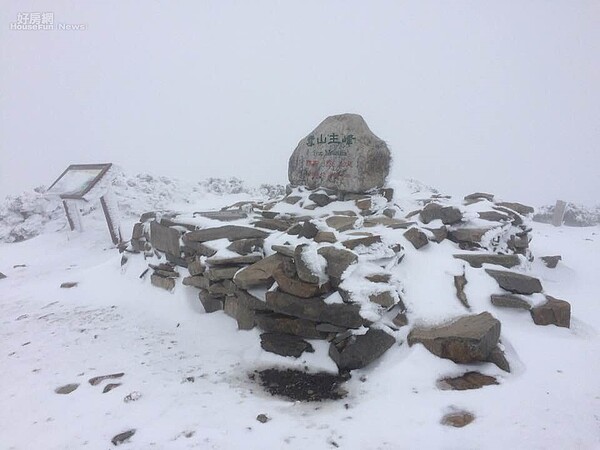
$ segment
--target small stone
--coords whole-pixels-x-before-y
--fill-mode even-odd
[[[296,236],[301,232],[302,228],[302,224],[297,223],[290,227],[286,232],[286,234]]]
[[[464,200],[467,200],[484,199],[489,201],[492,202],[494,198],[493,194],[477,192],[468,195],[464,197]]]
[[[511,217],[507,214],[496,211],[484,211],[482,212],[478,212],[478,215],[480,219],[488,221],[497,222],[503,222],[510,221]]]
[[[454,276],[454,284],[456,291],[456,296],[467,309],[471,309],[467,298],[464,289],[467,284],[467,280],[465,274],[457,276]]]
[[[530,206],[524,205],[520,203],[514,202],[501,202],[496,205],[506,208],[510,209],[518,213],[518,214],[525,215],[531,214],[534,212],[534,208]]]
[[[331,282],[334,287],[337,287],[341,281],[343,273],[347,270],[350,265],[355,264],[358,260],[358,255],[357,255],[351,251],[337,248],[332,246],[325,246],[318,249],[318,254],[324,257],[327,262],[326,272],[329,277]]]
[[[562,260],[562,258],[559,254],[555,256],[545,256],[541,257],[541,259],[545,265],[549,268],[556,268],[558,262]]]
[[[408,323],[408,319],[405,313],[406,312],[400,312],[393,318],[392,322],[395,326],[399,328],[407,325]]]
[[[113,373],[115,374],[111,374],[100,376],[94,377],[88,380],[89,383],[93,386],[97,385],[103,381],[107,380],[108,379],[116,379],[120,378],[124,376],[124,373]]]
[[[561,300],[550,296],[546,296],[547,302],[531,309],[531,315],[535,324],[538,325],[554,325],[561,327],[570,328],[571,306],[567,301]]]
[[[236,274],[240,269],[240,267],[226,267],[222,268],[218,267],[210,267],[205,273],[207,278],[212,281],[229,280],[233,279]]]
[[[420,218],[422,222],[426,224],[434,220],[440,219],[444,225],[456,224],[462,220],[462,212],[457,208],[449,206],[445,207],[433,202],[426,205],[420,213]]]
[[[73,384],[68,384],[55,389],[55,393],[64,395],[69,394],[75,390],[79,387],[79,384],[75,383],[71,383]]]
[[[363,211],[367,211],[371,209],[372,205],[372,201],[370,197],[366,197],[368,198],[364,198],[356,200],[355,203],[358,208]]]
[[[308,198],[315,203],[320,207],[322,207],[326,206],[335,200],[331,198],[327,195],[323,193],[311,193]]]
[[[283,202],[287,203],[292,205],[297,203],[303,198],[299,196],[295,196],[287,195],[283,200]]]
[[[302,226],[302,228],[298,236],[300,237],[304,237],[308,239],[312,239],[316,236],[319,231],[317,227],[313,222],[309,221],[305,221]]]
[[[204,264],[203,264],[198,260],[194,260],[188,264],[188,270],[191,276],[201,275],[205,270],[206,268]]]
[[[395,304],[396,299],[390,291],[385,291],[380,293],[374,294],[369,295],[369,301],[380,305],[385,308],[389,308]]]
[[[475,417],[472,413],[465,411],[459,411],[455,412],[449,413],[442,418],[441,423],[444,425],[460,428],[465,426],[469,424],[474,421]]]
[[[506,372],[510,373],[510,365],[504,353],[497,345],[490,353],[488,356],[487,361],[494,364],[502,370]]]
[[[153,285],[169,291],[173,290],[175,286],[175,280],[172,278],[164,277],[154,272],[151,276],[151,284]]]
[[[483,236],[493,228],[459,228],[448,231],[448,239],[454,242],[461,244],[467,244],[467,247],[479,247]]]
[[[475,371],[471,371],[457,377],[448,377],[440,379],[437,383],[438,387],[443,390],[456,390],[460,391],[465,390],[479,389],[484,386],[495,385],[499,384],[494,377],[485,375]]]
[[[110,383],[106,385],[103,390],[103,393],[107,393],[116,388],[117,387],[122,385],[122,383]]]
[[[255,311],[247,307],[243,304],[235,297],[226,297],[224,305],[224,309],[225,313],[236,320],[238,325],[238,329],[243,330],[249,330],[255,327]]]
[[[126,431],[115,436],[111,439],[112,445],[116,446],[120,445],[127,441],[136,433],[136,429],[133,429]]]
[[[263,414],[259,414],[256,418],[256,420],[262,423],[265,423],[269,421],[270,419],[267,415]]]
[[[318,243],[333,243],[337,242],[337,240],[334,233],[333,232],[323,231],[318,231],[314,238],[314,241]]]
[[[353,250],[360,246],[368,247],[377,243],[381,243],[381,236],[376,235],[374,236],[368,236],[360,238],[348,240],[341,243],[343,246],[351,250]]]
[[[343,341],[336,344],[332,342],[330,345],[329,355],[341,370],[352,370],[361,368],[366,366],[374,361],[384,354],[396,342],[394,337],[382,330],[371,328],[364,335],[354,335]]]
[[[383,211],[383,215],[389,218],[394,218],[397,212],[396,209],[392,208],[385,208]]]
[[[429,241],[426,234],[414,227],[407,230],[409,231],[404,232],[403,236],[414,246],[414,248],[418,250],[429,243]]]
[[[233,279],[234,283],[240,288],[245,289],[273,284],[273,272],[288,258],[280,254],[277,253],[267,257],[243,269],[236,273]]]
[[[262,254],[250,254],[248,255],[226,257],[214,256],[207,259],[206,262],[211,266],[237,265],[252,264],[259,261],[263,259]]]
[[[385,273],[381,273],[379,274],[375,274],[369,275],[365,277],[368,281],[376,283],[389,283],[389,282],[391,278],[391,274]]]
[[[142,396],[142,394],[141,393],[137,391],[133,391],[124,397],[123,401],[126,403],[133,402],[139,400]]]
[[[77,286],[78,284],[78,282],[65,282],[60,285],[60,288],[72,288]]]
[[[300,244],[295,249],[295,253],[294,258],[296,270],[298,277],[303,281],[307,283],[318,284],[320,283],[320,278],[309,266],[306,261],[305,256],[308,252],[312,252],[316,253],[316,248],[311,248],[306,244]]]
[[[273,272],[273,276],[281,291],[303,298],[309,298],[321,295],[329,291],[330,287],[329,282],[321,285],[314,283],[308,283],[303,281],[296,277],[289,276],[284,270],[278,269]]]
[[[291,223],[285,220],[277,219],[269,219],[266,218],[253,222],[253,225],[258,228],[262,228],[272,230],[280,231],[284,231],[288,230],[291,225]]]
[[[475,254],[471,253],[469,254],[456,254],[452,257],[466,261],[471,267],[477,268],[481,268],[483,264],[499,265],[507,268],[511,268],[520,265],[520,260],[518,255],[505,255],[482,253]]]
[[[234,241],[226,248],[231,251],[232,251],[241,255],[246,255],[257,252],[261,252],[263,248],[264,243],[264,239],[255,238],[253,239],[242,239]]]
[[[191,286],[203,289],[208,289],[210,285],[210,280],[206,277],[202,275],[195,275],[197,276],[192,276],[183,278],[183,285],[187,286]]]
[[[7,277],[7,276],[1,272],[0,273],[0,279],[8,278]]]
[[[429,239],[434,242],[439,243],[446,239],[448,235],[448,229],[444,226],[443,226],[439,228],[424,228],[429,231],[433,234],[433,237]]]
[[[219,298],[212,295],[209,291],[205,289],[201,289],[198,295],[201,303],[206,313],[212,313],[224,309],[223,301]]]

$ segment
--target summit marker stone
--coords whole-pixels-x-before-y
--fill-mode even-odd
[[[373,134],[362,117],[356,114],[344,114],[328,117],[314,130],[300,141],[289,160],[288,174],[290,183],[297,185],[305,185],[312,189],[319,187],[334,189],[341,192],[361,193],[383,186],[390,169],[390,152],[385,142]]]

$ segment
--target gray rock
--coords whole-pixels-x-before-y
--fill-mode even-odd
[[[307,264],[304,255],[306,251],[312,251],[307,244],[301,244],[296,247],[295,250],[294,260],[297,274],[300,279],[301,280],[307,283],[319,284],[320,279],[318,275],[313,272],[311,268]]]
[[[337,242],[337,240],[334,233],[333,232],[325,231],[318,231],[316,235],[314,237],[314,241],[318,243],[333,243]]]
[[[535,324],[538,325],[555,325],[559,327],[563,327],[570,328],[571,306],[567,301],[554,298],[550,296],[546,296],[547,302],[531,309],[531,315]]]
[[[523,224],[523,220],[520,214],[519,214],[511,209],[498,206],[494,206],[493,209],[497,211],[499,211],[508,215],[511,219],[512,224],[516,226],[522,225]]]
[[[518,296],[514,295],[505,294],[501,295],[493,294],[491,296],[491,302],[494,306],[508,308],[522,309],[529,310],[532,308],[530,303]]]
[[[267,257],[237,272],[233,280],[237,286],[243,289],[268,285],[272,284],[274,280],[273,272],[285,261],[290,259],[278,253]]]
[[[210,257],[217,253],[217,250],[213,248],[206,244],[189,240],[188,237],[189,233],[185,233],[182,238],[184,245],[183,250],[188,250],[200,256]]]
[[[290,334],[310,339],[325,339],[328,333],[322,332],[316,329],[317,323],[312,321],[307,320],[276,313],[260,312],[256,311],[255,320],[257,326],[264,331]]]
[[[369,236],[353,239],[347,240],[341,243],[343,246],[351,250],[353,250],[360,246],[368,247],[377,243],[381,243],[382,241],[380,236],[377,235],[373,236]]]
[[[118,434],[111,439],[111,442],[114,446],[118,446],[129,440],[136,432],[135,428],[122,433]]]
[[[332,246],[318,248],[318,254],[324,257],[327,262],[326,272],[330,279],[331,284],[336,287],[341,283],[342,275],[350,265],[355,264],[358,260],[358,256],[351,251],[337,248]]]
[[[223,301],[222,299],[214,296],[208,291],[202,288],[199,293],[199,299],[202,304],[204,309],[206,313],[210,313],[218,311],[224,309]]]
[[[510,209],[522,215],[526,215],[534,213],[534,208],[530,206],[524,205],[520,203],[514,202],[500,202],[496,205],[506,208]]]
[[[239,267],[212,267],[206,270],[205,275],[209,280],[214,281],[225,280],[229,280],[233,279],[235,275],[240,269]]]
[[[334,199],[329,197],[327,194],[321,193],[311,193],[308,198],[319,206],[322,207],[326,206],[332,202],[334,201]]]
[[[191,286],[203,289],[208,289],[210,285],[211,281],[206,277],[202,275],[197,275],[195,276],[185,277],[182,282],[184,286]]]
[[[225,238],[231,241],[234,241],[242,239],[263,239],[267,237],[269,233],[255,228],[235,225],[226,225],[220,227],[210,228],[188,232],[185,236],[187,240],[193,242],[205,242]]]
[[[337,344],[330,344],[329,354],[340,370],[352,370],[361,368],[368,365],[380,357],[390,348],[394,345],[395,339],[383,330],[370,328],[364,335],[354,335],[343,341]]]
[[[253,225],[258,228],[263,228],[271,230],[281,231],[285,231],[289,229],[292,224],[288,221],[279,219],[269,219],[265,218],[254,222],[253,221]]]
[[[394,208],[385,208],[382,213],[383,213],[383,215],[390,218],[394,218],[397,212],[398,211]]]
[[[365,321],[360,314],[360,306],[352,304],[327,304],[322,299],[317,297],[309,298],[302,298],[278,291],[269,291],[266,295],[267,305],[276,312],[283,314],[317,322],[324,322],[348,328],[358,328],[362,326]]]
[[[470,363],[480,361],[486,361],[491,352],[498,343],[501,327],[500,322],[487,312],[476,315],[464,316],[449,324],[427,328],[415,328],[408,334],[408,342],[410,346],[419,343],[423,344],[430,352],[442,358],[449,359],[458,363]]]
[[[214,256],[207,259],[206,261],[209,265],[214,266],[240,265],[245,264],[252,264],[259,261],[263,259],[263,256],[260,254],[253,254],[249,255],[244,255],[240,256],[226,257]]]
[[[367,211],[371,209],[372,207],[372,201],[370,197],[366,197],[368,198],[363,198],[355,200],[356,207],[363,211]]]
[[[204,273],[205,269],[206,269],[205,265],[198,260],[194,260],[188,264],[188,270],[191,276],[195,276]]]
[[[63,395],[66,395],[71,393],[79,387],[79,383],[72,383],[60,387],[55,389],[55,393]]]
[[[243,330],[249,330],[255,327],[255,311],[247,307],[234,296],[230,296],[225,298],[224,309],[225,313],[236,320],[238,325],[238,329]]]
[[[329,291],[330,289],[330,284],[328,283],[321,285],[305,282],[294,276],[289,275],[279,268],[273,272],[273,276],[278,285],[280,290],[289,294],[304,298],[309,298],[321,295]]]
[[[7,277],[7,276],[0,272],[0,279],[8,278]]]
[[[261,341],[261,347],[266,351],[283,356],[291,356],[297,358],[301,356],[305,352],[313,353],[314,349],[310,343],[297,336],[279,333],[263,333],[260,335]]]
[[[408,323],[408,319],[405,312],[398,312],[398,314],[392,319],[392,323],[397,327],[400,328],[407,325]]]
[[[290,258],[294,258],[295,256],[295,246],[287,245],[277,245],[275,244],[271,246],[272,250],[282,255],[286,256]]]
[[[479,246],[482,238],[485,234],[493,228],[457,228],[448,232],[448,239],[454,242],[459,243],[465,243],[470,244],[474,246]]]
[[[209,285],[208,292],[213,295],[218,296],[233,295],[233,294],[237,288],[234,283],[230,280],[224,280],[222,281],[214,282]]]
[[[412,245],[413,245],[415,249],[419,249],[428,244],[429,242],[427,235],[414,226],[402,234]]]
[[[304,237],[308,239],[313,239],[317,234],[319,230],[318,229],[314,223],[310,221],[305,221],[302,226],[302,228],[299,234],[299,237]]]
[[[328,117],[312,132],[300,141],[289,160],[288,176],[291,183],[295,185],[305,185],[310,188],[323,187],[345,192],[366,192],[374,188],[382,187],[389,172],[391,156],[387,144],[372,133],[361,116],[354,114],[344,114]]]
[[[486,273],[487,273],[498,282],[499,286],[505,290],[513,293],[529,295],[530,294],[542,292],[542,286],[539,279],[514,272],[498,270],[485,269]]]
[[[72,288],[78,286],[78,282],[63,282],[62,284],[61,282],[60,288]]]
[[[174,289],[175,285],[175,279],[166,277],[164,277],[155,273],[154,272],[151,276],[151,284],[153,285],[170,291]]]
[[[493,194],[477,192],[468,195],[463,198],[468,201],[468,200],[483,199],[487,200],[491,202],[494,198]]]
[[[444,226],[443,226],[439,228],[424,228],[429,231],[433,234],[433,238],[429,238],[430,240],[434,242],[439,243],[446,239],[448,235],[448,229]]]
[[[244,290],[240,289],[236,289],[233,294],[237,299],[238,302],[247,308],[257,311],[272,311],[267,306],[266,302],[254,296],[248,292]]]
[[[384,308],[388,308],[392,307],[395,303],[395,298],[391,291],[385,291],[380,293],[374,294],[369,295],[369,301],[378,304]]]
[[[377,273],[379,274],[374,274],[366,276],[365,278],[369,281],[375,283],[389,283],[391,278],[391,274],[387,273]]]
[[[292,205],[298,203],[302,198],[303,197],[297,196],[293,196],[287,195],[283,200],[283,202],[287,203]]]
[[[401,219],[394,219],[389,217],[383,216],[378,217],[369,217],[364,220],[364,227],[372,227],[382,225],[388,228],[395,229],[405,229],[415,224],[415,222],[409,222],[405,220]]]
[[[454,276],[454,283],[456,291],[456,296],[465,307],[470,310],[470,306],[465,292],[464,291],[465,285],[466,287],[467,281],[465,274],[457,276]]]
[[[512,219],[509,215],[496,211],[485,211],[481,212],[477,212],[480,219],[488,221],[499,222],[511,221]]]
[[[265,423],[271,419],[266,415],[264,414],[259,414],[258,416],[257,414],[256,420],[262,423]]]
[[[150,242],[155,249],[177,256],[180,254],[180,234],[178,230],[161,225],[155,221],[150,222]]]
[[[325,221],[328,226],[335,229],[335,230],[340,232],[347,231],[354,228],[354,226],[358,218],[355,216],[349,216],[337,215],[328,217]]]
[[[541,259],[545,265],[549,268],[556,268],[556,267],[558,263],[563,258],[559,255],[555,255],[557,256],[545,256],[541,257]]]
[[[264,239],[256,238],[254,239],[242,239],[234,241],[226,248],[229,250],[235,252],[241,255],[246,255],[257,252],[263,251]]]
[[[134,239],[138,240],[145,237],[144,230],[144,224],[142,223],[135,223],[132,232],[132,239]]]
[[[477,268],[481,268],[483,264],[499,265],[507,268],[511,268],[520,265],[520,260],[518,255],[505,255],[482,253],[477,254],[472,253],[468,254],[456,254],[452,257],[466,261],[471,267]]]
[[[89,385],[95,386],[106,380],[113,379],[117,379],[121,378],[125,375],[123,371],[119,373],[115,373],[104,375],[93,377],[87,381],[91,384]]]
[[[454,207],[447,206],[446,208],[436,203],[428,203],[420,213],[420,218],[423,223],[428,223],[434,220],[441,219],[443,224],[448,225],[457,223],[462,220],[462,214],[460,210]]]
[[[497,346],[491,351],[492,352],[488,356],[487,361],[494,364],[502,370],[506,372],[510,372],[510,365],[503,351]]]

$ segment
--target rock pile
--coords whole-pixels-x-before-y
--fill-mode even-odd
[[[507,307],[530,311],[534,324],[570,327],[570,304],[546,295],[544,303],[538,300],[543,291],[540,280],[522,272],[534,258],[529,248],[532,208],[519,203],[498,201],[491,193],[473,193],[459,202],[438,194],[416,200],[417,209],[407,210],[391,188],[383,187],[389,167],[389,149],[369,131],[360,116],[344,115],[327,119],[301,142],[289,161],[290,182],[284,197],[265,203],[244,201],[218,211],[183,214],[154,212],[144,214],[135,225],[127,251],[142,254],[151,260],[151,284],[171,291],[182,273],[183,285],[197,288],[199,299],[207,313],[222,310],[237,321],[239,330],[261,329],[260,344],[265,351],[296,358],[315,349],[309,340],[327,340],[330,356],[341,372],[362,368],[376,360],[396,343],[423,344],[432,354],[460,363],[490,362],[509,372],[511,367],[500,346],[501,323],[491,312]],[[451,317],[444,323],[428,323],[427,318],[419,317],[404,304],[404,282],[399,276],[406,254],[427,256],[434,245],[445,247],[463,266],[463,275],[454,276],[455,292],[464,313]],[[464,289],[473,273],[491,277],[499,285],[484,309],[474,312]],[[547,266],[558,263],[557,256]]]

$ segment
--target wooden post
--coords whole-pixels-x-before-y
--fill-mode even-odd
[[[120,231],[118,223],[118,218],[113,218],[111,215],[110,208],[104,195],[100,199],[101,204],[107,223],[112,241],[116,246],[122,241],[122,237]]]
[[[68,200],[63,200],[63,204],[67,217],[69,225],[72,231],[79,231],[79,232],[83,231],[81,216],[79,210],[79,208],[76,201]]]
[[[552,224],[557,227],[561,226],[563,222],[564,217],[566,210],[567,203],[561,200],[557,200],[556,204],[555,205],[554,212],[552,220]]]
[[[74,231],[75,229],[74,221],[73,220],[69,212],[69,208],[65,200],[62,201],[68,221],[71,231]]]

